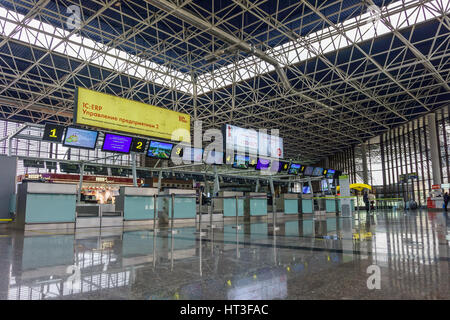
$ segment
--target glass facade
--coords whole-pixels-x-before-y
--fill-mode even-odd
[[[366,145],[366,151],[368,171],[368,183],[376,188],[379,197],[412,199],[422,206],[426,206],[426,200],[433,184],[432,161],[430,147],[430,128],[427,115],[414,120],[392,129],[380,136],[370,139]],[[442,183],[450,183],[450,163],[449,159],[450,153],[450,107],[446,107],[435,112],[439,154],[439,175]],[[362,146],[355,146],[328,158],[329,168],[337,169],[349,174],[351,184],[363,182]],[[418,178],[407,182],[401,180],[401,175],[416,173]]]

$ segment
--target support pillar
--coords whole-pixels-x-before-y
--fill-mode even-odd
[[[428,115],[428,126],[430,134],[429,136],[431,160],[432,164],[432,168],[433,184],[441,184],[440,165],[439,155],[438,142],[436,123],[436,113],[432,113]]]
[[[80,203],[81,201],[81,191],[83,183],[84,169],[85,165],[86,164],[82,163],[79,165],[80,169],[80,176],[79,187],[77,193],[77,203]]]
[[[132,161],[132,170],[133,182],[133,186],[135,187],[139,186],[137,184],[137,179],[136,162],[136,153],[132,153],[131,155]]]
[[[365,184],[369,184],[368,173],[367,157],[367,153],[366,144],[362,142],[361,147],[362,162],[363,172],[363,183]]]

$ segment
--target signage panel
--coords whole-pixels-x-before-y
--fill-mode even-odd
[[[60,143],[62,140],[64,131],[64,127],[59,125],[52,124],[46,123],[48,124],[45,124],[44,132],[42,138],[42,140],[52,142]]]
[[[75,96],[76,98],[74,110],[74,123],[131,133],[148,136],[163,138],[168,140],[172,140],[172,133],[178,132],[173,140],[180,141],[190,142],[190,116],[186,114],[119,97],[94,91],[79,87],[76,91]],[[184,132],[176,131],[182,128]]]

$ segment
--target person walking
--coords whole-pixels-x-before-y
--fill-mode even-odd
[[[363,196],[363,200],[365,204],[366,208],[366,211],[368,215],[370,212],[370,207],[368,195],[367,191],[365,191]]]
[[[369,193],[368,197],[370,202],[370,210],[371,212],[375,211],[375,205],[376,197],[374,193]]]
[[[444,211],[447,212],[447,209],[450,196],[449,195],[447,191],[444,195],[444,199],[443,197],[444,203]]]

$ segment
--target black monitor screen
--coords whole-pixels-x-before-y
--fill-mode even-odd
[[[233,168],[244,169],[248,169],[249,165],[249,156],[242,155],[236,154],[235,156],[235,160],[232,166]]]
[[[333,179],[335,174],[335,170],[331,169],[328,169],[326,174],[326,178],[329,179]]]
[[[304,171],[304,175],[307,176],[312,176],[314,169],[314,167],[307,166]]]
[[[334,177],[335,179],[339,179],[339,175],[340,177],[342,175],[342,171],[336,170],[335,173]]]
[[[301,165],[297,163],[291,163],[288,173],[288,174],[297,175],[299,174],[299,172]]]
[[[316,176],[321,176],[323,173],[324,169],[319,167],[315,167],[313,171],[313,174],[311,175]]]
[[[267,170],[269,168],[270,164],[270,160],[268,159],[258,158],[256,168],[254,169],[259,170]]]

